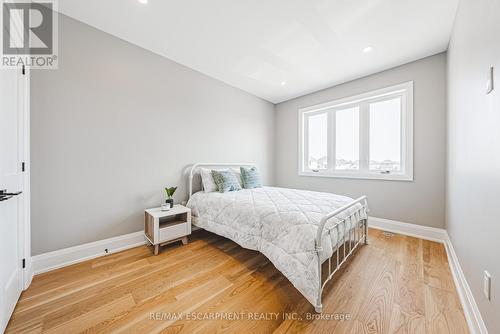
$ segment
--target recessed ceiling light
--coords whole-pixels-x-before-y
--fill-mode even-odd
[[[284,81],[282,81],[281,84],[283,86],[285,86],[287,83]]]
[[[143,4],[147,4],[148,2],[148,0],[138,0],[139,3]]]
[[[372,51],[374,49],[370,46],[369,46],[367,48],[366,46],[363,50],[362,49],[363,53],[368,53]]]

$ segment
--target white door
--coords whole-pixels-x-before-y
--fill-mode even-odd
[[[25,99],[23,98],[25,86],[21,69],[0,69],[0,334],[4,331],[23,288],[23,264],[24,199],[24,194],[13,195],[24,190],[23,182],[22,159],[24,155],[24,127],[25,121],[24,117]]]

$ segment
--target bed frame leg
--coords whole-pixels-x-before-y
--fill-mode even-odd
[[[364,242],[365,245],[368,245],[368,219],[365,219],[364,222],[364,231],[365,235]]]
[[[316,247],[317,256],[318,270],[318,292],[317,301],[315,306],[315,310],[318,314],[322,312],[322,266],[320,254],[321,254],[322,248],[320,247]]]

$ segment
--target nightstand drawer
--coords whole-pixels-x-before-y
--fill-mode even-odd
[[[190,231],[189,232],[189,227],[187,222],[180,222],[178,223],[160,227],[160,243],[168,241],[188,235]]]

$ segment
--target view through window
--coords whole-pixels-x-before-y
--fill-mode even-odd
[[[395,179],[408,180],[413,178],[412,144],[413,128],[413,84],[410,82],[369,93],[299,110],[300,136],[302,142],[299,162],[301,174],[306,175]]]

